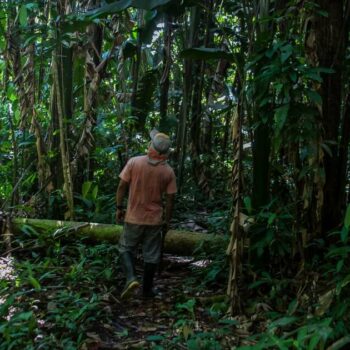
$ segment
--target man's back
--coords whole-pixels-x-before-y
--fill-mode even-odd
[[[149,159],[147,155],[135,157],[130,159],[120,175],[121,179],[129,183],[129,193],[128,206],[125,219],[125,222],[142,225],[160,225],[162,221],[163,208],[162,203],[162,193],[171,194],[176,193],[176,184],[175,175],[171,167],[164,161],[154,165],[149,162]]]

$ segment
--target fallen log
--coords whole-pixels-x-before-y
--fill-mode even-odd
[[[18,234],[25,229],[25,225],[29,226],[39,233],[44,232],[54,234],[59,230],[67,230],[71,234],[76,234],[81,236],[85,236],[94,241],[108,241],[115,244],[117,243],[122,232],[123,227],[120,225],[116,225],[96,223],[81,222],[61,221],[41,219],[13,218],[12,225],[13,233]],[[203,251],[209,252],[221,250],[225,253],[225,248],[227,244],[225,237],[212,234],[197,233],[189,231],[171,230],[166,234],[164,249],[165,253],[187,256],[193,255],[194,250],[200,246]]]

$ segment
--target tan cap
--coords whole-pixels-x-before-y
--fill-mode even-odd
[[[171,143],[169,136],[163,133],[162,133],[155,129],[154,129],[150,132],[150,136],[152,141],[152,145],[155,150],[161,154],[167,154],[169,151]]]

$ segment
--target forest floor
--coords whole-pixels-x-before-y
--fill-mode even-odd
[[[160,294],[153,299],[143,299],[139,290],[128,300],[120,300],[119,296],[124,284],[124,278],[119,268],[115,269],[116,275],[106,279],[103,270],[97,274],[93,266],[96,256],[88,258],[92,248],[96,254],[100,248],[105,250],[104,246],[93,248],[84,246],[84,258],[74,257],[73,261],[68,254],[64,255],[67,264],[49,266],[54,259],[39,258],[33,253],[37,260],[31,261],[32,257],[22,253],[15,258],[2,258],[0,262],[0,278],[3,288],[0,292],[0,337],[6,334],[6,342],[0,345],[0,349],[62,349],[66,350],[151,349],[159,350],[166,349],[201,349],[206,350],[235,349],[238,344],[248,344],[249,328],[253,322],[244,317],[230,318],[226,313],[228,305],[225,296],[224,284],[212,283],[209,289],[201,281],[201,271],[207,267],[208,261],[196,261],[192,258],[178,257],[165,255],[164,270],[155,279],[155,286]],[[142,264],[138,259],[137,274],[142,277]],[[100,263],[109,257],[100,256]],[[33,347],[23,347],[31,343]],[[84,265],[80,273],[76,272]],[[51,347],[55,342],[58,347]]]
[[[166,270],[155,278],[155,284],[158,294],[154,299],[142,299],[140,290],[135,292],[134,296],[125,301],[119,299],[119,294],[123,286],[124,280],[120,278],[115,292],[106,296],[106,307],[111,308],[112,322],[108,324],[99,324],[93,332],[86,333],[89,337],[83,348],[88,350],[121,349],[231,349],[250,334],[242,327],[237,327],[238,323],[245,320],[222,318],[223,308],[227,308],[223,289],[203,289],[199,291],[191,285],[194,281],[191,277],[194,268],[193,259],[170,256],[166,256]],[[139,275],[143,274],[140,265],[137,270]],[[196,264],[199,269],[203,261]]]
[[[12,246],[0,251],[0,350],[121,350],[126,349],[183,350],[237,350],[277,348],[286,349],[315,349],[317,344],[332,343],[327,349],[341,349],[340,344],[350,344],[350,339],[343,317],[349,303],[342,302],[349,294],[345,288],[349,285],[348,267],[343,260],[338,261],[338,257],[350,251],[348,246],[335,246],[329,262],[318,270],[303,270],[296,275],[289,270],[292,264],[284,264],[286,274],[263,274],[254,281],[246,274],[248,285],[241,293],[244,310],[234,318],[228,314],[229,302],[226,297],[227,273],[226,256],[213,247],[213,252],[196,251],[196,257],[164,256],[164,267],[161,275],[156,275],[154,284],[160,293],[155,299],[143,299],[139,290],[129,300],[120,300],[120,294],[124,285],[124,277],[120,268],[118,246],[107,242],[92,242],[85,238],[78,238],[69,231],[39,232],[28,226],[24,226],[22,235],[13,236]],[[141,280],[143,269],[139,253],[136,266],[137,273]],[[334,278],[322,279],[321,271],[334,271]],[[339,270],[343,273],[340,279]]]

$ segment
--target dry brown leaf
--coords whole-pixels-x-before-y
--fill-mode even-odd
[[[157,327],[151,326],[143,326],[139,328],[139,331],[144,332],[152,332],[157,331]]]
[[[97,333],[92,332],[88,332],[86,333],[87,337],[88,337],[96,341],[97,342],[101,343],[101,339]]]

